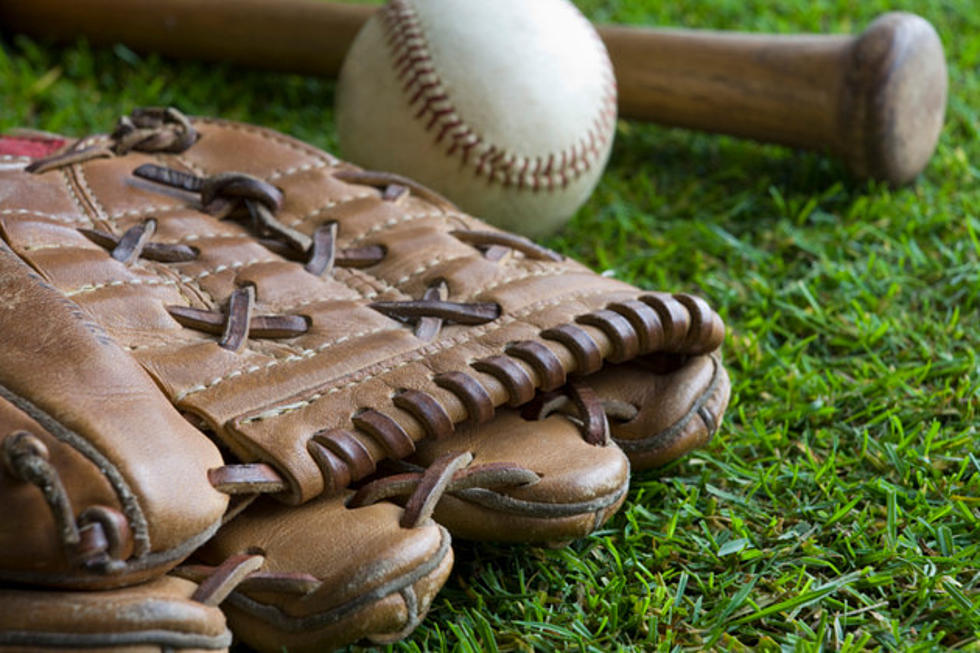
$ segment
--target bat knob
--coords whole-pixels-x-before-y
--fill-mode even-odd
[[[892,12],[880,16],[852,43],[841,101],[841,127],[839,148],[850,169],[860,176],[883,180],[894,186],[907,185],[923,170],[935,149],[943,123],[947,101],[948,79],[943,48],[937,33],[928,21],[912,13]]]

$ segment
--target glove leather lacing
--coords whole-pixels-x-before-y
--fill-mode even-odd
[[[540,331],[539,338],[564,348],[574,360],[574,375],[581,377],[600,370],[604,361],[602,350],[584,326],[600,330],[614,349],[604,358],[614,364],[657,351],[707,351],[716,347],[725,333],[720,319],[702,300],[692,296],[649,292],[636,299],[611,303],[605,308],[575,317],[576,321]],[[282,191],[264,180],[232,171],[205,178],[147,163],[133,173],[147,180],[198,194],[204,210],[219,218],[247,220],[260,242],[283,257],[303,262],[307,272],[317,275],[329,274],[334,266],[365,267],[379,263],[386,254],[384,246],[374,245],[352,249],[337,249],[338,224],[326,222],[307,235],[275,219],[283,200]],[[341,427],[314,433],[306,448],[323,473],[326,493],[332,493],[374,472],[377,462],[358,438],[365,435],[379,444],[388,457],[401,458],[414,452],[414,441],[397,421],[371,408],[350,418],[361,436]],[[33,162],[26,170],[36,173],[126,151],[181,152],[199,139],[190,121],[173,108],[136,110],[130,118],[122,118],[107,144],[85,147],[82,140],[63,153]],[[249,338],[290,338],[306,333],[310,326],[306,317],[294,315],[254,315],[255,287],[247,285],[233,292],[222,311],[172,306],[167,310],[182,325],[218,335],[220,346],[237,352]],[[509,343],[502,354],[471,362],[472,370],[495,377],[508,391],[510,405],[521,405],[533,399],[537,390],[553,391],[566,385],[566,367],[552,348],[534,340]],[[435,279],[417,300],[372,302],[369,307],[410,326],[421,341],[434,340],[445,322],[469,325],[488,323],[500,317],[501,308],[493,302],[450,302],[448,283]],[[155,221],[151,217],[120,236],[84,229],[85,236],[109,250],[114,259],[130,265],[140,258],[164,262],[190,261],[198,251],[184,245],[154,242]],[[401,203],[410,195],[455,213],[452,203],[426,187],[399,175],[353,169],[334,170],[335,179],[380,188],[382,201]],[[486,260],[498,261],[512,250],[534,260],[561,261],[562,257],[519,236],[491,230],[457,229],[449,234],[481,251]],[[286,491],[287,483],[266,463],[255,463],[214,470],[211,481],[224,491],[235,494]],[[493,418],[495,404],[477,376],[458,370],[435,375],[431,382],[453,393],[466,408],[469,422],[481,423]],[[392,403],[414,415],[430,438],[451,436],[455,425],[439,402],[430,394],[416,390],[397,393]],[[569,390],[590,442],[599,443],[603,431],[584,389]]]
[[[409,495],[400,523],[403,528],[416,527],[430,517],[442,495],[446,493],[452,494],[469,488],[480,487],[491,489],[515,487],[536,483],[541,478],[531,470],[509,463],[494,463],[471,466],[473,455],[468,452],[450,452],[433,461],[425,470],[386,476],[361,487],[347,503],[348,507],[355,508],[393,497]]]
[[[88,506],[76,519],[69,497],[56,468],[49,462],[50,454],[44,443],[36,436],[26,431],[16,431],[7,435],[0,444],[0,460],[11,477],[37,486],[50,509],[67,558],[79,567],[108,574],[122,569],[124,560],[133,552],[133,538],[126,518],[115,509],[105,506]]]
[[[288,249],[307,258],[305,269],[314,274],[322,274],[335,264],[354,262],[360,265],[374,265],[385,255],[382,248],[351,253],[337,258],[334,250],[336,225],[332,223],[316,231],[313,238],[283,224],[275,216],[283,201],[282,192],[267,182],[241,173],[223,173],[206,179],[188,173],[151,164],[144,164],[133,171],[135,176],[186,191],[200,194],[204,210],[218,218],[234,217],[240,204],[244,205],[251,219],[252,229],[260,236],[272,235],[285,243]],[[394,319],[414,324],[416,335],[425,341],[433,339],[445,321],[468,325],[482,324],[499,318],[500,308],[496,303],[480,302],[474,303],[452,302],[447,299],[449,285],[437,282],[417,300],[372,302],[370,307]],[[233,296],[230,301],[227,316],[185,307],[167,307],[171,315],[185,326],[213,332],[219,324],[224,334],[219,345],[237,352],[251,332],[256,337],[292,337],[304,333],[308,325],[299,330],[285,329],[281,333],[275,328],[259,333],[251,323],[248,309],[252,304]]]
[[[132,150],[147,152],[183,152],[197,141],[198,135],[187,117],[177,110],[169,108],[137,108],[131,114],[120,118],[108,144],[100,144],[84,147],[85,139],[78,141],[64,152],[36,160],[26,167],[25,171],[38,174],[54,169],[95,159],[123,155]]]

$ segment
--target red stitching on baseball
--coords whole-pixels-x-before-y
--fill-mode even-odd
[[[533,191],[563,189],[592,168],[609,139],[610,129],[616,115],[616,83],[610,66],[606,70],[606,90],[590,129],[566,151],[533,157],[525,157],[502,150],[491,144],[473,162],[470,151],[486,143],[463,118],[444,89],[443,83],[431,60],[425,34],[418,16],[407,0],[392,0],[380,13],[397,78],[404,83],[403,88],[412,106],[419,104],[415,117],[423,122],[425,131],[435,131],[435,142],[440,144],[451,131],[451,142],[446,152],[447,156],[460,155],[463,165],[470,165],[476,177],[486,176],[488,182]],[[596,46],[602,47],[601,41],[595,36]]]

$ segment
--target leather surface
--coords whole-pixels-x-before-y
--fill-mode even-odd
[[[55,155],[56,165],[28,173],[26,156],[0,155],[0,445],[26,432],[38,452],[0,469],[1,500],[16,515],[0,529],[0,579],[79,588],[122,586],[151,578],[178,563],[218,528],[229,499],[210,485],[208,473],[227,464],[267,462],[286,483],[271,488],[283,502],[298,504],[336,493],[373,472],[381,459],[408,455],[428,435],[451,436],[455,424],[528,399],[536,390],[568,376],[593,373],[606,361],[624,361],[658,351],[700,354],[719,347],[725,326],[701,299],[650,292],[594,274],[584,266],[514,241],[409,181],[369,174],[289,137],[253,126],[195,118],[196,140],[184,151],[112,154],[118,136],[98,135],[68,143]],[[624,461],[611,451],[592,452],[571,466],[556,454],[573,431],[542,424],[522,427],[477,454],[540,467],[545,479],[539,487],[514,489],[512,498],[539,503],[576,503],[580,497],[606,497],[624,482]],[[253,176],[267,197],[282,195],[265,209],[278,226],[306,237],[335,222],[337,251],[372,246],[384,255],[360,268],[338,264],[321,273],[310,271],[299,251],[287,255],[257,226],[265,213],[230,196],[206,197],[208,184],[231,172]],[[426,554],[416,534],[401,542],[388,529],[393,517],[359,512],[366,524],[328,532],[345,556],[360,556],[362,572],[377,564],[413,567]],[[469,310],[438,318],[433,338],[416,336],[416,326],[435,317],[401,317],[379,308],[431,301],[434,292],[447,306],[490,306],[494,315],[467,324]],[[551,541],[556,527],[567,536],[587,532],[618,506],[618,501],[588,514],[500,522]],[[109,521],[107,553],[82,558],[66,534],[94,512]],[[319,570],[332,601],[365,592],[370,583],[346,566]],[[174,316],[193,309],[245,328],[240,346]],[[306,329],[250,333],[250,316],[296,316]],[[386,625],[407,610],[405,601],[395,596],[384,610],[360,606]],[[127,261],[106,239],[124,241],[142,230],[141,244]],[[150,245],[192,252],[189,257],[170,261],[148,255]],[[26,482],[25,459],[61,483]],[[175,170],[160,178],[133,173],[146,163]],[[230,308],[245,288],[251,288],[245,317]],[[541,448],[521,448],[519,432],[540,439]],[[475,245],[473,234],[504,240],[505,245]],[[238,211],[222,219],[216,215],[238,201]],[[495,509],[485,523],[510,516]],[[371,573],[398,575],[388,566]],[[294,567],[314,571],[300,558]]]
[[[500,409],[492,422],[459,430],[454,438],[424,441],[408,462],[425,467],[446,453],[467,451],[473,454],[472,466],[496,463],[509,463],[535,472],[541,478],[538,482],[511,488],[482,488],[476,493],[464,491],[443,496],[433,516],[456,536],[472,539],[502,541],[556,542],[584,536],[601,526],[622,502],[628,488],[630,466],[626,457],[614,443],[599,447],[585,441],[578,425],[563,415],[556,414],[541,420],[524,419],[515,409]]]
[[[328,650],[368,637],[384,641],[389,636],[399,637],[416,626],[448,575],[453,561],[447,531],[431,521],[414,528],[399,527],[400,508],[387,502],[351,509],[345,507],[346,496],[317,499],[295,508],[269,500],[257,502],[226,526],[194,557],[214,565],[231,555],[242,552],[262,553],[266,560],[261,572],[274,575],[301,574],[310,581],[299,591],[291,590],[288,585],[256,588],[242,584],[223,604],[236,637],[259,650],[279,651],[285,645],[291,650]]]
[[[628,420],[609,419],[613,438],[627,454],[635,470],[662,466],[707,443],[719,429],[732,392],[728,375],[717,355],[702,355],[688,358],[680,357],[649,361],[640,360],[611,366],[588,378],[588,382],[602,399],[624,402],[637,409],[636,415]]]
[[[0,588],[0,648],[5,651],[16,650],[157,651],[170,650],[191,651],[196,650],[225,651],[231,642],[231,634],[226,627],[224,615],[217,607],[205,605],[190,598],[197,586],[192,582],[169,576],[163,576],[146,583],[122,589],[95,591],[68,591]]]

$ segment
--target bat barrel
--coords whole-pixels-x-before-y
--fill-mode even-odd
[[[878,17],[854,43],[849,52],[849,61],[840,106],[840,122],[839,139],[834,149],[859,176],[885,180],[897,186],[911,182],[923,169],[934,152],[944,121],[948,90],[948,77],[942,43],[929,22],[914,14],[895,12]]]
[[[897,12],[881,15],[861,36],[775,35],[603,26],[600,30],[615,67],[620,91],[620,113],[626,117],[829,152],[841,157],[856,176],[881,179],[898,186],[909,182],[924,168],[936,146],[946,107],[947,77],[942,46],[930,23],[912,14]]]

